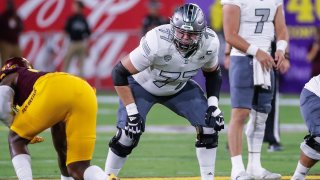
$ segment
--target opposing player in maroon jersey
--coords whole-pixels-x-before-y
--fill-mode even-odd
[[[31,159],[27,145],[35,136],[46,129],[51,127],[51,131],[55,148],[57,152],[59,165],[61,172],[61,179],[107,179],[107,176],[102,169],[97,166],[89,165],[93,154],[96,137],[96,125],[97,103],[95,92],[93,88],[84,80],[75,76],[66,73],[58,72],[42,72],[31,68],[31,64],[26,59],[18,57],[7,60],[0,73],[0,119],[10,125],[10,129],[8,139],[12,162],[18,178],[27,180],[32,179]],[[17,105],[20,107],[15,116],[12,111],[12,107]]]

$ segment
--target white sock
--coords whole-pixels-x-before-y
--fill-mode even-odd
[[[201,180],[213,180],[214,178],[215,166],[216,152],[216,148],[207,149],[205,148],[196,148],[196,152],[200,168]]]
[[[121,169],[126,161],[128,156],[124,158],[119,156],[112,152],[112,151],[109,147],[108,154],[105,165],[105,170],[106,174],[113,174],[117,176],[119,173]]]
[[[71,177],[68,177],[61,175],[61,180],[75,180]]]
[[[296,168],[294,175],[295,176],[301,177],[301,176],[305,177],[309,171],[311,169],[304,166],[299,162],[301,161],[299,161]]]
[[[251,172],[255,171],[262,170],[261,161],[260,162],[261,157],[261,153],[253,153],[249,152],[248,157],[247,171]]]
[[[248,145],[248,151],[251,152],[256,152],[260,153],[262,147],[265,129],[265,123],[267,119],[268,115],[269,114],[258,112],[252,109],[250,113],[250,117],[248,122],[247,125],[246,133]]]
[[[240,155],[235,156],[231,157],[232,168],[232,172],[231,176],[235,176],[239,174],[240,172],[245,171],[244,165],[243,163],[242,156]]]
[[[265,127],[265,123],[267,119],[268,115],[269,114],[258,112],[252,109],[250,113],[250,118],[247,124],[246,135],[247,135],[248,151],[249,151],[248,160],[247,171],[252,172],[258,170],[262,170],[261,161],[261,150],[263,142]]]
[[[31,158],[30,155],[26,154],[19,154],[12,158],[12,162],[17,176],[19,180],[31,180],[33,179],[32,176],[31,162]]]
[[[84,180],[106,180],[107,178],[107,176],[101,168],[97,166],[93,165],[91,166],[89,166],[85,171],[83,176]]]

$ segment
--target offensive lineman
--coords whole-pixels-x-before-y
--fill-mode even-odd
[[[305,84],[300,96],[300,108],[302,116],[309,131],[309,135],[305,136],[305,140],[301,143],[300,148],[301,149],[300,160],[299,160],[294,174],[291,180],[305,180],[307,175],[309,171],[320,159],[320,128],[319,124],[320,120],[320,75],[312,77],[309,82]]]
[[[102,169],[97,166],[90,165],[90,161],[93,153],[96,136],[96,125],[97,103],[94,89],[85,81],[69,74],[56,72],[52,73],[42,72],[31,68],[31,64],[26,59],[19,57],[14,57],[6,61],[0,73],[0,119],[7,122],[7,124],[11,124],[8,139],[12,162],[18,178],[25,180],[32,180],[31,159],[27,145],[31,139],[41,132],[50,127],[54,144],[58,155],[59,166],[62,174],[61,180],[84,179],[106,180],[107,176]],[[14,117],[12,114],[12,105],[19,105],[20,109]]]
[[[284,54],[287,47],[288,35],[282,8],[282,0],[270,0],[266,1],[254,0],[221,0],[223,7],[223,21],[225,37],[226,41],[232,46],[229,74],[230,86],[230,92],[232,109],[228,132],[228,142],[231,158],[232,167],[231,176],[231,180],[265,179],[274,180],[281,179],[281,175],[276,173],[271,172],[262,167],[260,159],[261,155],[261,151],[267,117],[270,111],[274,88],[273,66],[280,70],[284,64]],[[250,117],[247,126],[246,133],[248,145],[248,160],[247,169],[245,169],[242,159],[242,136],[244,124],[250,113]],[[276,35],[277,39],[277,47],[274,60],[270,55],[271,43]]]
[[[115,88],[121,100],[118,112],[118,131],[109,144],[109,151],[106,161],[105,170],[107,174],[118,174],[132,150],[137,146],[141,135],[144,131],[146,115],[155,103],[159,103],[167,107],[179,115],[186,118],[197,131],[196,152],[200,168],[200,173],[203,180],[213,180],[215,167],[216,149],[218,145],[218,131],[224,128],[224,120],[221,112],[218,106],[219,93],[221,85],[221,73],[218,63],[219,41],[215,32],[207,27],[204,15],[201,9],[195,4],[186,4],[176,9],[169,24],[159,26],[149,31],[141,40],[139,46],[114,67],[112,74]],[[197,72],[201,68],[206,79],[206,83],[207,99],[199,86],[191,79]]]

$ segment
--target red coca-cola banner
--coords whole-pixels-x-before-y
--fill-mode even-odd
[[[113,89],[110,76],[113,65],[137,46],[141,35],[140,30],[143,18],[147,13],[148,0],[83,0],[85,7],[85,14],[93,33],[90,38],[89,42],[90,46],[85,63],[85,78],[98,89]],[[63,28],[68,16],[72,14],[72,0],[14,0],[18,13],[24,22],[24,31],[20,39],[20,43],[24,56],[30,60],[34,65],[38,69],[46,71],[57,71],[61,70],[61,65],[68,46],[69,40],[63,33]],[[166,17],[170,16],[175,8],[184,2],[181,0],[162,0],[161,3],[161,14]],[[76,74],[78,70],[76,61],[73,61],[70,68],[70,72]],[[6,0],[0,1],[0,11],[2,12],[5,6]]]

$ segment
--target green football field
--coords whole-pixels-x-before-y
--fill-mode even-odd
[[[151,111],[148,117],[146,132],[144,133],[138,146],[130,156],[127,162],[119,175],[123,179],[134,177],[147,179],[153,177],[176,177],[180,177],[180,179],[187,179],[187,177],[197,177],[195,179],[199,179],[199,170],[194,147],[195,135],[191,127],[189,130],[187,121],[171,112],[163,106],[156,105]],[[280,117],[282,125],[299,125],[300,129],[293,126],[288,130],[281,132],[281,140],[284,147],[283,151],[271,153],[267,151],[267,145],[264,143],[262,155],[262,163],[264,167],[272,171],[288,176],[292,175],[299,157],[299,145],[306,133],[301,130],[303,123],[298,106],[286,105],[280,106]],[[32,165],[34,178],[43,178],[48,179],[61,177],[58,169],[56,156],[48,130],[41,134],[45,138],[45,142],[39,144],[29,145],[32,158]],[[111,103],[99,104],[98,126],[97,143],[96,141],[95,151],[92,163],[104,168],[104,166],[107,150],[107,143],[115,132],[114,123],[115,125],[117,104]],[[0,179],[6,179],[15,178],[15,174],[11,162],[9,155],[7,141],[7,129],[0,124]],[[226,146],[226,129],[220,135],[216,164],[216,176],[229,176],[231,168],[230,158]],[[320,165],[316,165],[309,173],[313,175],[319,175],[309,179],[320,179]],[[226,122],[228,122],[230,115],[230,105],[221,105],[221,109],[224,111]],[[166,127],[172,130],[172,126],[176,128],[176,132],[165,133]],[[247,154],[243,153],[245,163],[247,160]],[[154,132],[158,128],[163,130]],[[246,145],[244,145],[244,152],[246,152]]]

